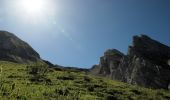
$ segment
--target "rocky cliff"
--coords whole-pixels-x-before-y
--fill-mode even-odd
[[[127,55],[123,55],[122,53],[117,50],[113,49],[114,50],[107,50],[104,55],[100,60],[100,64],[92,67],[89,73],[94,75],[98,75],[121,81],[146,87],[155,88],[161,88],[168,89],[168,85],[170,84],[170,47],[167,46],[158,42],[159,41],[154,40],[149,37],[145,35],[140,35],[142,36],[134,36],[133,38],[133,42],[132,46],[129,46],[128,53]]]
[[[0,31],[0,60],[9,61],[23,63],[37,62],[42,61],[40,58],[39,54],[33,49],[30,45],[23,41],[13,34],[6,31]]]

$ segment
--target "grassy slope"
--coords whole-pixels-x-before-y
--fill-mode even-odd
[[[155,90],[143,88],[137,86],[133,86],[125,83],[114,81],[102,78],[89,76],[84,73],[80,72],[62,71],[51,70],[47,73],[46,78],[52,81],[48,82],[44,82],[34,83],[29,80],[31,76],[31,75],[27,73],[26,68],[27,65],[18,64],[9,62],[0,62],[0,100],[32,100],[77,100],[110,100],[166,100],[170,99],[170,91],[162,90]]]

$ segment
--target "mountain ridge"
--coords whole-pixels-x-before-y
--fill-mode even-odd
[[[92,67],[89,73],[93,75],[97,75],[107,77],[114,80],[117,80],[125,82],[132,84],[134,84],[150,88],[161,88],[168,89],[168,87],[170,83],[170,66],[169,62],[170,56],[170,47],[167,46],[157,41],[152,39],[149,37],[145,35],[140,35],[142,36],[134,36],[133,39],[133,45],[129,46],[127,55],[122,55],[118,57],[117,56],[118,53],[113,50],[115,50],[114,48],[109,57],[105,54],[109,52],[107,51],[105,52],[103,57],[100,58],[100,62],[99,65],[96,65]]]
[[[39,54],[27,43],[24,41],[20,39],[15,35],[9,32],[5,31],[0,31],[0,53],[1,51],[0,56],[0,60],[9,61],[21,63],[25,63],[38,62],[42,62],[42,61]]]
[[[29,63],[33,62],[37,63],[38,62],[45,63],[51,68],[56,68],[56,70],[63,70],[82,71],[88,74],[90,74],[109,78],[111,79],[120,81],[141,86],[149,88],[159,88],[168,89],[170,85],[170,47],[167,46],[157,41],[152,39],[146,35],[136,36],[133,37],[133,45],[129,46],[127,55],[126,55],[115,49],[108,49],[100,59],[100,61],[99,65],[95,65],[90,69],[77,68],[73,67],[68,67],[57,65],[55,65],[48,61],[41,59],[39,54],[27,43],[20,39],[16,36],[13,34],[6,31],[0,31],[0,60],[9,61],[20,63]]]

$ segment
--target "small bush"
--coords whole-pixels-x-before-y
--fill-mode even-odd
[[[45,84],[48,85],[52,85],[52,83],[51,79],[45,79]]]
[[[88,76],[84,76],[84,81],[89,82],[93,81],[91,80],[93,79]]]
[[[61,95],[66,96],[70,93],[68,89],[66,88],[67,89],[62,88],[64,89],[57,89],[55,90],[56,94],[57,94]]]
[[[89,85],[87,88],[88,91],[93,92],[94,90],[94,86],[93,85]]]
[[[33,76],[29,79],[33,82],[40,82],[44,81],[46,75],[48,71],[48,66],[40,65],[36,66],[27,66],[27,70],[30,75],[31,75]]]

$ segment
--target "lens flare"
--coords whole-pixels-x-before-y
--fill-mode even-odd
[[[44,6],[45,5],[44,0],[21,0],[20,3],[20,5],[21,9],[30,14],[36,14],[42,12],[43,12]]]

